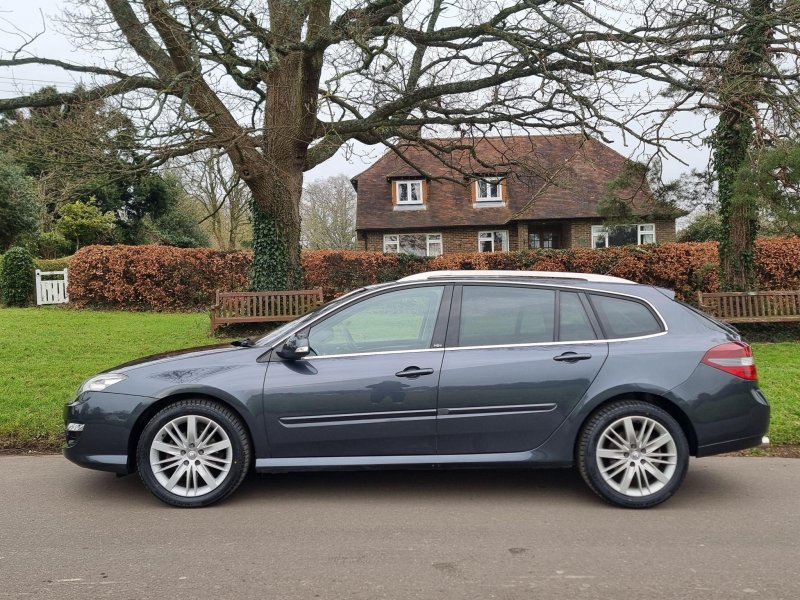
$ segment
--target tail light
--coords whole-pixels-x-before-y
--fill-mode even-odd
[[[741,342],[729,342],[711,348],[704,356],[701,362],[709,366],[726,372],[737,377],[748,380],[757,380],[757,375],[756,368],[751,348],[748,344]]]

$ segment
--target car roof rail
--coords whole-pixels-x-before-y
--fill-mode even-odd
[[[438,279],[476,279],[481,278],[504,279],[565,279],[601,283],[619,283],[636,284],[633,281],[618,277],[606,275],[587,273],[511,270],[438,270],[419,273],[399,279],[398,282],[405,282],[424,281]]]

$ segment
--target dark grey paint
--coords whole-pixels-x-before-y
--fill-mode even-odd
[[[291,333],[369,295],[424,283],[389,284],[366,289],[320,312],[294,328],[288,328],[280,339],[266,337],[263,346],[207,349],[142,361],[113,369],[129,377],[103,392],[84,393],[65,407],[65,421],[86,424],[82,434],[67,434],[66,457],[80,465],[122,473],[132,472],[135,444],[144,424],[156,411],[178,398],[207,397],[223,402],[243,418],[253,445],[256,469],[264,471],[404,465],[529,464],[533,466],[570,466],[573,462],[576,438],[584,422],[599,405],[614,398],[637,396],[659,403],[680,420],[695,455],[706,455],[758,445],[768,426],[769,406],[756,385],[699,363],[706,350],[735,336],[673,301],[665,291],[647,286],[557,280],[537,282],[506,282],[518,285],[550,284],[563,289],[581,288],[636,296],[653,304],[669,329],[660,335],[634,340],[453,351],[451,336],[456,298],[448,327],[444,309],[433,341],[444,346],[443,350],[335,358],[306,358],[293,362],[282,360],[271,350]],[[434,371],[412,379],[395,375],[409,366]],[[554,357],[569,351],[592,356],[577,362],[554,361]]]
[[[480,349],[448,349],[445,354],[439,391],[438,450],[440,454],[474,454],[523,451],[539,446],[567,416],[583,396],[605,361],[608,351],[606,342],[576,345],[557,345]],[[591,354],[591,358],[572,363],[553,360],[567,352]],[[527,405],[531,410],[525,411],[518,408]],[[482,407],[481,411],[469,411],[474,407]],[[493,407],[494,411],[488,412],[484,407]]]
[[[270,441],[273,457],[374,456],[384,454],[436,454],[436,395],[443,350],[366,356],[309,358],[297,361],[274,360],[270,362],[264,393],[264,406],[267,436]],[[399,377],[395,374],[410,367],[429,369],[432,373],[414,378]]]

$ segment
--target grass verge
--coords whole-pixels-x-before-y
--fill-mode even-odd
[[[800,342],[782,342],[780,343],[754,343],[753,347],[759,376],[760,385],[771,406],[771,419],[769,435],[772,444],[800,444]]]
[[[22,308],[0,308],[0,448],[59,448],[62,440],[62,409],[64,404],[72,399],[80,383],[89,376],[135,358],[181,348],[219,343],[226,340],[211,337],[208,314],[178,314],[72,310],[61,307]]]
[[[60,307],[41,307],[24,309],[0,308],[0,448],[37,449],[59,449],[62,437],[62,406],[72,398],[79,384],[88,376],[135,358],[181,348],[226,342],[209,334],[209,320],[207,314],[179,314],[73,310]],[[770,437],[773,444],[800,444],[800,342],[756,343],[754,347],[762,387],[772,406]]]

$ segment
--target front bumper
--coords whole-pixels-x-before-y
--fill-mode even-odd
[[[134,470],[135,457],[131,442],[138,418],[154,400],[153,398],[106,392],[88,392],[64,407],[65,437],[64,456],[72,462],[86,468],[113,472],[120,474],[128,474]]]

